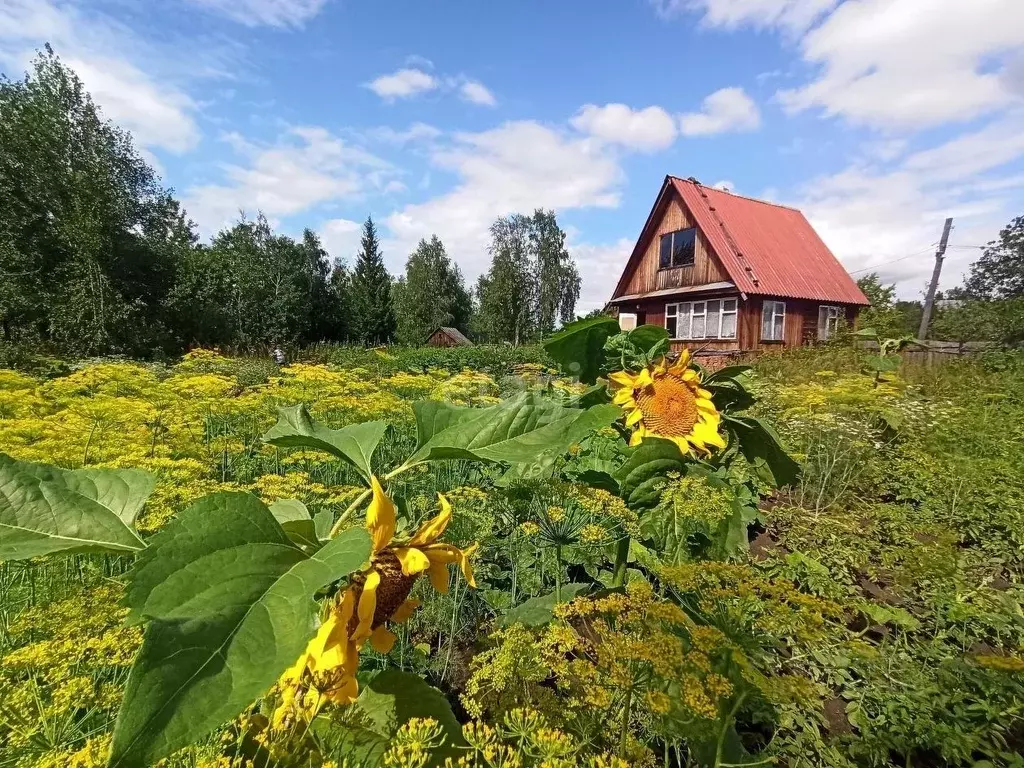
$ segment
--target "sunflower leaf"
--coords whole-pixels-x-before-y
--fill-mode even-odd
[[[597,405],[587,409],[566,408],[537,393],[528,392],[488,408],[459,408],[429,403],[415,403],[414,408],[421,442],[409,462],[455,459],[532,464],[542,457],[561,454],[592,431],[611,424],[622,412],[613,405]]]
[[[218,493],[195,502],[159,533],[134,570],[127,597],[134,618],[148,618],[143,645],[130,674],[115,729],[109,766],[119,768],[146,766],[201,738],[234,717],[271,686],[298,657],[315,630],[317,610],[314,593],[362,566],[371,550],[369,535],[362,527],[345,531],[310,556],[291,542],[269,509],[253,494]]]
[[[131,526],[155,486],[155,478],[145,471],[122,469],[94,469],[64,470],[53,466],[18,461],[0,453],[0,561],[24,559],[61,552],[135,552],[145,549],[145,544]]]
[[[443,693],[425,682],[420,675],[395,669],[389,669],[376,675],[365,685],[353,706],[364,716],[372,730],[384,737],[385,741],[381,751],[386,751],[388,743],[401,726],[413,718],[432,718],[439,724],[445,736],[444,744],[432,753],[429,765],[443,765],[446,757],[457,758],[467,745],[462,733],[462,728]]]
[[[723,423],[733,434],[738,442],[740,451],[753,467],[767,471],[766,479],[777,487],[792,485],[800,478],[800,466],[787,452],[775,431],[762,420],[749,416],[736,416],[724,415]]]
[[[673,441],[661,438],[646,437],[640,445],[630,450],[627,459],[613,474],[613,478],[619,485],[619,495],[631,509],[637,510],[653,507],[658,503],[667,472],[684,472],[688,460]]]
[[[385,422],[375,421],[358,423],[335,430],[316,423],[311,417],[305,405],[299,405],[278,409],[278,422],[261,437],[265,443],[280,447],[305,448],[324,451],[352,465],[367,479],[372,475],[371,458],[388,426]]]
[[[594,384],[600,372],[604,345],[609,337],[620,331],[617,319],[606,316],[599,316],[567,324],[557,333],[548,338],[543,345],[549,356],[557,362],[563,373],[570,376],[578,377],[583,383]]]

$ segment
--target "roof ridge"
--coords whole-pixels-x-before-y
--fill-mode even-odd
[[[760,281],[750,262],[737,244],[725,221],[718,213],[704,190],[704,186],[698,183],[693,186],[698,187],[697,191],[709,214],[719,226],[727,244],[737,262],[744,271],[755,288],[759,287]],[[728,272],[729,266],[723,263]],[[735,275],[732,280],[736,280]]]
[[[678,177],[668,174],[669,178],[679,182],[688,183],[723,194],[766,205],[798,213],[802,213],[800,209],[795,207],[746,195],[739,194],[731,191],[712,186],[705,185],[693,177],[685,178]]]

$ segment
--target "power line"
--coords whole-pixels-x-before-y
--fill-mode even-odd
[[[888,261],[875,264],[861,269],[850,271],[849,274],[856,274],[858,273],[877,269],[878,267],[885,266],[909,259],[931,250],[931,249],[936,244],[933,244],[917,252],[913,253]]]

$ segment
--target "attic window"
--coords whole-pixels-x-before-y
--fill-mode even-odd
[[[693,265],[695,256],[696,227],[689,228],[663,234],[660,241],[660,259],[659,264],[661,269]]]

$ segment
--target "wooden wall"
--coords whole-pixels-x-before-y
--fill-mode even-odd
[[[710,250],[703,234],[698,230],[696,239],[694,264],[689,266],[659,270],[660,235],[666,233],[691,227],[695,225],[683,207],[676,193],[672,191],[663,213],[625,290],[622,295],[631,295],[675,287],[692,286],[729,280],[726,273]]]
[[[784,341],[761,341],[761,318],[763,298],[755,295],[746,301],[740,300],[738,314],[738,340],[712,340],[685,342],[672,342],[672,349],[677,350],[688,347],[692,350],[750,351],[807,345],[818,342],[817,333],[818,309],[823,302],[792,299],[780,299],[786,302],[786,316],[784,326]],[[638,325],[643,323],[664,326],[666,303],[704,299],[709,297],[697,294],[675,297],[644,300],[619,307],[621,311],[638,313]],[[851,325],[856,321],[857,307],[847,307],[847,320]]]

